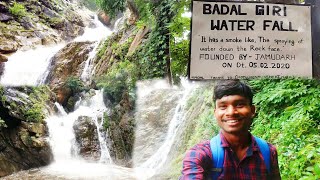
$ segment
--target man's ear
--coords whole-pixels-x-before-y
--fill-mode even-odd
[[[252,118],[255,117],[256,111],[256,107],[253,105],[251,105]]]

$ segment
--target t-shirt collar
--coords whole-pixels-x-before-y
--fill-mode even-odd
[[[252,151],[258,151],[259,149],[258,145],[257,144],[253,135],[249,132],[249,134],[251,138],[251,143],[248,149],[250,151],[252,148]],[[229,143],[224,136],[220,130],[219,134],[221,139],[221,147],[225,148],[227,147],[231,147]]]

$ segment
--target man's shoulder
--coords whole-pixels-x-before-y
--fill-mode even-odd
[[[211,160],[212,156],[210,146],[210,140],[207,140],[203,141],[195,145],[187,151],[187,156],[195,156],[205,158],[210,158]]]

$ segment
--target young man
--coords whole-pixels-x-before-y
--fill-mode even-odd
[[[257,139],[249,132],[250,124],[251,126],[255,112],[255,107],[252,103],[253,95],[251,88],[249,86],[238,80],[224,80],[217,82],[217,83],[214,89],[214,97],[215,105],[214,114],[218,124],[221,129],[219,135],[220,139],[216,145],[211,146],[214,149],[220,145],[222,150],[223,164],[221,162],[221,168],[214,167],[213,155],[210,147],[210,141],[206,141],[198,144],[188,151],[183,161],[183,167],[181,179],[185,180],[192,179],[208,179],[257,180],[264,180],[268,179],[273,180],[281,179],[279,171],[276,148],[270,144],[265,144],[266,149],[269,148],[269,158],[270,165],[268,169],[264,159],[264,156],[257,143]],[[217,179],[212,174],[218,172]]]

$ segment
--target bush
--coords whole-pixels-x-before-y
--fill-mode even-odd
[[[104,75],[99,79],[97,81],[97,85],[99,88],[103,88],[104,95],[112,104],[116,104],[120,102],[122,98],[123,93],[127,91],[130,96],[130,97],[134,99],[134,93],[136,78],[134,72],[135,68],[134,64],[128,61],[124,61],[114,65],[111,69],[112,70],[105,75]]]
[[[82,92],[80,91],[84,90],[84,86],[82,81],[77,77],[73,76],[69,77],[68,77],[66,81],[65,86],[71,89],[72,93]]]
[[[19,16],[25,16],[27,13],[26,9],[24,5],[16,2],[14,2],[12,7],[9,7],[9,12],[13,15],[21,17]]]
[[[25,117],[27,122],[40,122],[44,120],[45,118],[45,114],[44,109],[48,100],[49,100],[49,88],[46,86],[41,86],[37,87],[33,87],[32,90],[33,91],[29,94],[29,98],[32,103],[32,106],[30,107],[26,107],[24,110]]]
[[[320,105],[320,85],[317,80],[303,79],[292,79],[278,80],[263,79],[249,81],[256,92],[257,92],[254,99],[257,109],[258,114],[253,123],[252,133],[265,139],[277,146],[279,157],[279,161],[280,171],[283,179],[320,179],[320,170],[319,166],[320,158],[320,137],[319,132],[320,122],[319,124],[320,115],[319,111]]]
[[[5,121],[0,118],[0,129],[4,127],[6,128],[7,126],[5,122]]]

